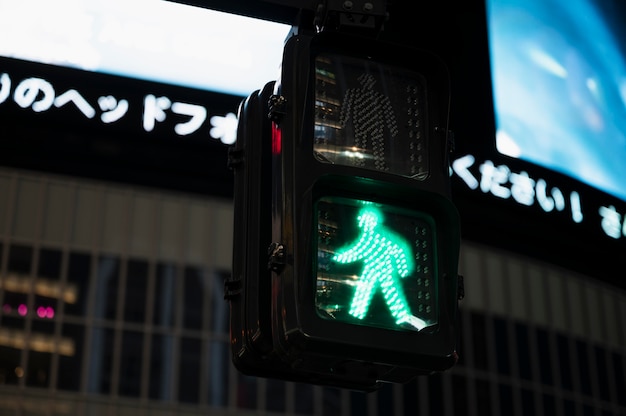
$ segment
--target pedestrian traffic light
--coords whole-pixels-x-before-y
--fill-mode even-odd
[[[414,377],[448,369],[457,362],[458,302],[462,288],[457,269],[460,240],[459,214],[450,199],[448,154],[452,143],[448,129],[449,81],[445,65],[431,52],[335,31],[310,32],[294,30],[285,43],[280,78],[253,94],[240,107],[238,141],[231,156],[236,175],[234,275],[227,283],[227,295],[231,301],[231,336],[234,362],[244,373],[373,391],[383,382],[407,382]]]
[[[434,278],[435,240],[433,234],[435,226],[431,217],[422,212],[385,204],[375,204],[369,201],[353,200],[340,197],[321,198],[317,205],[317,265],[316,279],[317,287],[315,301],[316,309],[321,317],[353,324],[372,326],[394,330],[413,330],[420,331],[437,324],[437,295]]]

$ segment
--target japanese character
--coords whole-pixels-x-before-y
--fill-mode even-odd
[[[559,188],[552,188],[551,195],[547,195],[547,184],[545,180],[539,179],[537,182],[536,187],[537,199],[539,204],[544,211],[549,212],[555,208],[559,211],[563,211],[565,207],[565,200],[563,195]]]
[[[495,167],[491,161],[485,161],[480,167],[481,174],[480,189],[484,192],[490,192],[496,196],[505,199],[511,197],[511,190],[503,186],[503,184],[507,183],[511,172],[507,166],[503,165]]]
[[[36,112],[40,112],[48,110],[54,103],[55,99],[55,92],[53,86],[46,80],[39,78],[27,78],[20,82],[17,86],[14,92],[14,100],[20,107],[24,108],[31,107]]]
[[[4,73],[0,76],[0,103],[4,102],[9,96],[10,94],[11,84],[11,80],[8,74]]]
[[[171,106],[171,101],[166,97],[160,97],[158,98],[151,94],[145,96],[144,103],[143,126],[145,130],[149,132],[153,130],[157,121],[161,122],[165,120],[166,116],[165,110],[168,110]]]
[[[175,127],[175,132],[182,136],[190,134],[194,132],[200,128],[206,119],[207,115],[207,111],[205,107],[198,105],[176,102],[170,107],[175,114],[183,115],[191,117],[190,120],[184,123],[178,123]]]
[[[524,171],[520,173],[511,173],[510,177],[511,187],[511,193],[514,199],[519,203],[528,206],[532,205],[534,203],[535,191],[534,189],[535,181],[529,177],[528,173]]]
[[[599,212],[602,217],[601,226],[605,233],[610,237],[617,239],[622,235],[623,229],[621,222],[622,218],[621,214],[617,212],[616,208],[614,206],[604,207],[604,206],[599,208]]]
[[[87,117],[92,119],[95,115],[95,110],[75,89],[71,89],[58,96],[54,101],[54,105],[57,107],[61,107],[70,102],[74,102],[75,106]]]
[[[583,216],[579,194],[574,191],[570,195],[570,202],[572,215],[572,219],[577,223],[582,222]]]
[[[427,326],[426,322],[412,314],[405,297],[403,286],[398,283],[395,273],[402,278],[409,276],[414,267],[410,249],[402,238],[382,225],[383,217],[380,211],[371,207],[365,207],[360,212],[358,219],[358,226],[362,229],[362,233],[358,240],[350,247],[341,249],[332,257],[333,261],[343,264],[362,260],[364,264],[363,272],[358,281],[349,312],[353,316],[358,319],[363,319],[367,312],[376,288],[380,288],[389,309],[397,324],[407,323],[420,330]]]
[[[238,121],[237,116],[233,113],[229,113],[224,116],[215,116],[211,117],[210,122],[213,127],[210,131],[211,136],[216,139],[220,139],[221,142],[225,144],[233,144],[236,140],[236,130]]]
[[[470,189],[477,189],[479,185],[478,180],[473,176],[469,170],[469,167],[473,166],[475,160],[474,156],[469,154],[467,155],[455,160],[452,164],[453,171],[467,184]]]
[[[129,104],[127,100],[123,99],[118,101],[115,97],[111,96],[101,96],[98,100],[99,107],[105,113],[101,114],[101,120],[105,123],[110,123],[114,122],[118,120],[125,115],[129,108]]]

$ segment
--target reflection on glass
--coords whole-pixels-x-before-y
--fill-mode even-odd
[[[425,109],[426,99],[424,81],[418,73],[368,60],[331,54],[320,54],[315,60],[315,90],[314,155],[320,162],[358,167],[420,179],[424,179],[428,174],[428,164],[425,123]]]

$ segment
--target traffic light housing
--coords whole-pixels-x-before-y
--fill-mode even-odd
[[[451,143],[448,130],[449,82],[445,64],[429,52],[340,32],[294,33],[285,42],[280,78],[251,95],[240,107],[238,137],[230,159],[235,169],[235,241],[232,278],[227,283],[227,295],[231,303],[231,337],[234,363],[243,373],[364,390],[378,389],[381,382],[406,382],[419,375],[446,370],[457,362],[459,277],[457,272],[460,237],[459,215],[450,199],[448,155]]]

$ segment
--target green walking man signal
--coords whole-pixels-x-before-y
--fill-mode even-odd
[[[364,264],[363,271],[357,283],[355,293],[350,305],[349,314],[359,319],[364,319],[376,290],[380,288],[390,312],[398,325],[407,323],[419,330],[427,326],[426,322],[412,314],[405,297],[404,289],[395,276],[405,278],[410,275],[414,268],[411,250],[403,238],[382,225],[383,216],[381,211],[373,207],[364,207],[358,217],[358,223],[363,232],[358,240],[352,246],[343,248],[331,259],[340,264],[350,263],[361,260]]]

